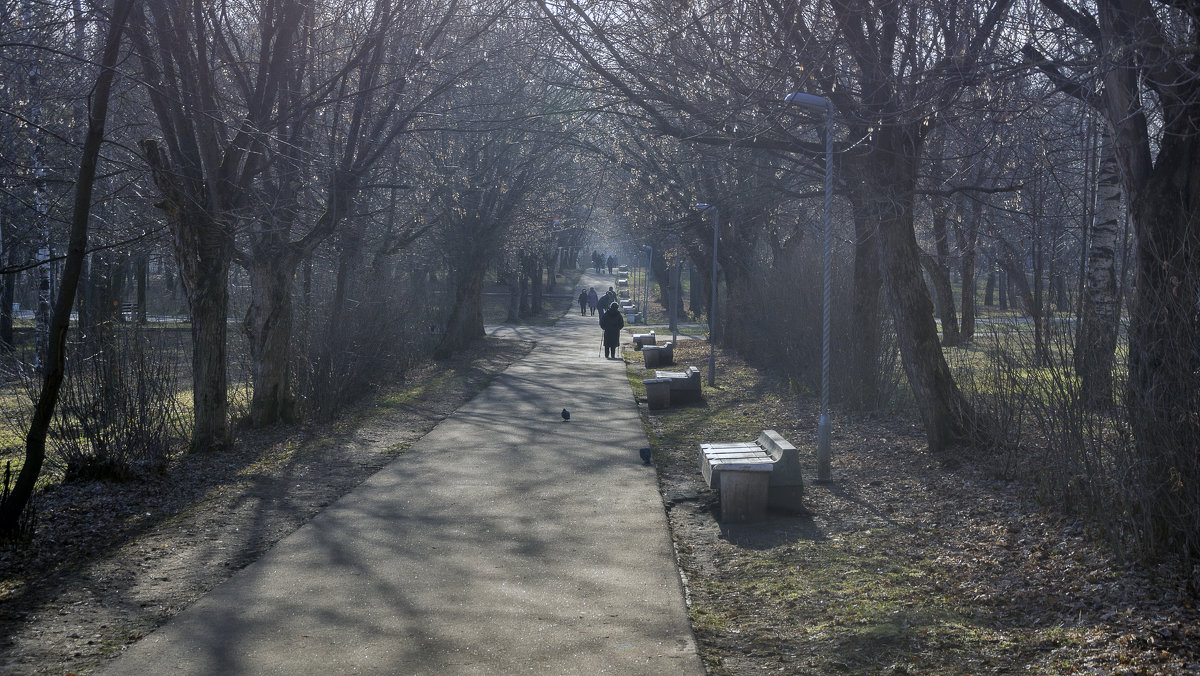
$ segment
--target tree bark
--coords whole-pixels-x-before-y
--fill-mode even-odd
[[[294,311],[291,290],[291,281],[296,265],[279,254],[269,255],[264,251],[258,251],[250,261],[249,270],[252,299],[243,323],[250,354],[253,391],[250,412],[250,424],[254,427],[296,422],[295,399],[292,390],[290,345],[293,327]]]
[[[205,193],[201,186],[188,191],[181,185],[186,179],[170,162],[156,142],[148,140],[142,146],[163,199],[160,205],[165,211],[171,231],[180,273],[191,314],[194,425],[190,445],[191,451],[213,451],[225,448],[231,439],[228,424],[226,353],[228,298],[228,279],[233,253],[232,237],[212,213],[195,204],[190,195]]]
[[[955,306],[950,271],[947,219],[948,206],[939,204],[934,206],[932,223],[935,251],[934,255],[923,259],[924,266],[933,283],[937,314],[941,320],[943,346],[958,346],[961,340]]]
[[[913,210],[916,181],[917,135],[904,125],[885,125],[875,131],[875,150],[862,158],[861,170],[870,172],[871,202],[868,207],[878,220],[879,252],[882,275],[889,298],[903,365],[921,416],[930,450],[939,451],[969,440],[973,430],[970,407],[953,380],[941,349],[933,313],[933,304],[922,276],[919,247],[915,237]]]
[[[956,235],[959,241],[959,249],[961,253],[961,278],[962,282],[961,297],[961,339],[966,342],[973,339],[975,327],[976,309],[978,237],[982,206],[978,201],[973,201],[969,214],[959,221],[960,225],[956,229]],[[991,305],[994,278],[989,275],[986,304]]]
[[[1086,255],[1085,283],[1074,355],[1074,362],[1084,403],[1091,409],[1101,409],[1111,405],[1113,390],[1113,367],[1120,317],[1120,306],[1117,295],[1116,246],[1122,220],[1121,197],[1116,159],[1112,149],[1110,134],[1106,132],[1102,135],[1095,216],[1093,220]]]
[[[482,304],[482,292],[487,266],[482,264],[458,266],[453,273],[454,305],[442,340],[434,352],[435,359],[447,359],[455,353],[466,348],[474,341],[484,336]]]
[[[879,301],[883,282],[879,265],[877,224],[867,211],[868,193],[850,192],[855,235],[854,275],[853,282],[849,339],[846,343],[848,358],[844,388],[846,405],[852,410],[869,411],[879,407],[879,358],[880,340]]]

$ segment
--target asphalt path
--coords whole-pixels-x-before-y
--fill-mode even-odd
[[[653,468],[642,464],[638,452],[647,442],[622,362],[603,359],[597,317],[579,317],[577,306],[554,327],[496,330],[535,339],[538,347],[393,462],[243,570],[104,666],[103,674],[655,674],[704,674],[696,651]],[[585,276],[582,284],[606,288],[609,278]],[[559,417],[563,407],[572,413],[568,422]]]

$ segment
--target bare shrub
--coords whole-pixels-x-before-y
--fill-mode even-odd
[[[298,337],[302,347],[298,352],[294,370],[298,375],[297,400],[303,412],[319,420],[329,420],[348,405],[358,400],[384,379],[427,358],[442,336],[431,332],[429,327],[439,325],[440,308],[425,295],[406,293],[388,295],[365,293],[372,300],[346,308],[341,319],[322,332],[307,332]]]
[[[1094,534],[1109,543],[1115,552],[1129,559],[1145,559],[1147,552],[1162,551],[1158,539],[1165,530],[1174,533],[1179,545],[1162,559],[1171,559],[1185,575],[1192,574],[1196,563],[1188,554],[1199,546],[1200,501],[1196,487],[1179,480],[1189,472],[1200,471],[1194,449],[1183,461],[1193,465],[1177,469],[1179,455],[1165,466],[1163,457],[1146,457],[1136,452],[1126,401],[1118,395],[1109,406],[1095,407],[1082,389],[1075,370],[1075,332],[1068,322],[1050,322],[1043,328],[1044,348],[1038,349],[1027,321],[1017,319],[1006,323],[991,323],[990,345],[982,356],[961,356],[953,361],[959,384],[970,396],[980,426],[1005,478],[1019,478],[1033,489],[1036,499],[1065,513],[1080,516]],[[1114,370],[1117,375],[1125,371],[1123,353],[1118,352]],[[1164,491],[1175,498],[1165,503],[1161,498]]]
[[[1022,319],[1007,320],[997,319],[986,323],[986,329],[978,330],[970,349],[947,349],[947,360],[955,375],[955,379],[970,401],[975,417],[973,428],[977,431],[972,445],[995,455],[1001,461],[1000,472],[1006,478],[1012,478],[1025,452],[1025,438],[1030,399],[1030,384],[1025,375],[1026,356],[1032,349],[1022,328]]]
[[[64,480],[126,480],[143,473],[164,471],[172,452],[172,440],[183,437],[184,421],[179,403],[181,346],[170,347],[168,341],[152,345],[152,338],[161,338],[160,332],[135,325],[111,327],[99,350],[88,350],[82,345],[74,344],[67,362],[66,378],[50,433],[48,463],[63,470]]]

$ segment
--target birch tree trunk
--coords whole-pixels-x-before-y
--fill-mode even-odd
[[[1122,219],[1121,196],[1117,166],[1109,132],[1105,130],[1102,136],[1095,216],[1091,228],[1086,257],[1085,282],[1074,361],[1085,405],[1094,409],[1105,408],[1111,404],[1113,391],[1113,366],[1120,316],[1116,270],[1116,247]]]

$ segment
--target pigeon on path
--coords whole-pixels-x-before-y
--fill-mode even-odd
[[[570,413],[565,407],[561,412],[561,416],[564,421],[569,421],[570,419]]]

